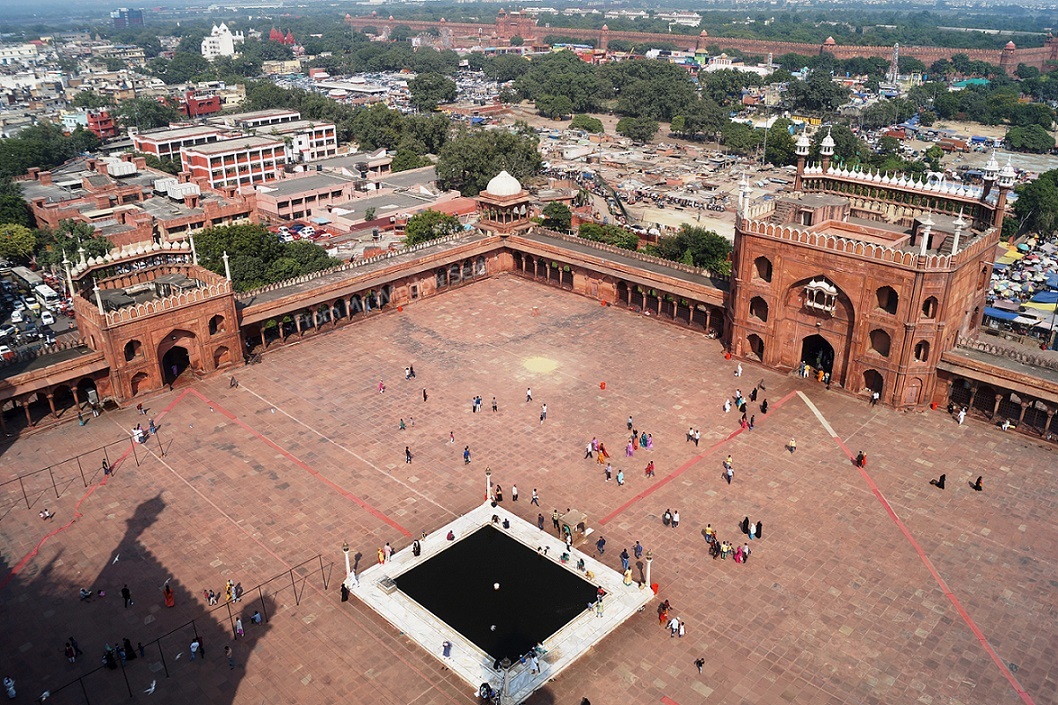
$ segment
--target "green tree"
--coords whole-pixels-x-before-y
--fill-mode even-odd
[[[835,111],[838,107],[846,102],[850,90],[833,81],[829,73],[818,69],[811,72],[806,81],[794,81],[788,85],[786,93],[786,100],[792,108],[801,111],[818,113]]]
[[[763,132],[755,130],[752,126],[739,122],[728,121],[721,129],[721,138],[725,149],[736,154],[745,155],[754,153],[763,140]]]
[[[694,266],[701,267],[718,274],[726,274],[730,272],[730,257],[732,250],[732,242],[710,230],[684,224],[676,235],[660,237],[653,249],[657,256],[675,261],[683,261],[690,260]]]
[[[616,126],[616,132],[621,135],[627,137],[637,143],[645,143],[650,141],[656,134],[659,128],[658,122],[648,117],[636,118],[627,117],[619,120]]]
[[[7,178],[24,175],[30,167],[38,167],[45,170],[61,164],[81,152],[98,145],[98,138],[79,127],[70,137],[64,134],[61,127],[51,123],[42,123],[22,129],[15,137],[0,140],[0,178]]]
[[[780,167],[796,163],[796,156],[795,152],[796,142],[790,131],[792,123],[789,119],[781,118],[775,121],[768,131],[766,138],[766,147],[763,161]]]
[[[174,108],[151,97],[139,97],[123,101],[120,105],[117,112],[117,117],[121,125],[128,127],[135,127],[142,130],[164,127],[180,119],[180,113]]]
[[[412,149],[406,146],[402,142],[402,146],[398,148],[394,156],[390,167],[392,172],[399,172],[423,167],[431,164],[430,160]]]
[[[171,60],[158,57],[148,62],[147,69],[156,76],[169,85],[182,83],[186,83],[196,77],[208,74],[210,67],[209,61],[200,55],[198,47],[193,53],[178,51]]]
[[[457,233],[463,229],[458,217],[429,209],[412,216],[405,225],[405,233],[404,244],[408,247]]]
[[[551,118],[562,118],[573,113],[573,103],[568,97],[562,96],[542,95],[535,99],[535,106],[539,114],[544,117]]]
[[[0,179],[0,223],[18,224],[28,228],[35,228],[35,219],[29,206],[24,199],[19,184],[8,179]]]
[[[483,67],[484,72],[489,78],[501,82],[513,81],[530,70],[530,61],[519,55],[508,54],[489,58],[485,63]]]
[[[509,42],[511,46],[518,47],[524,45],[524,40],[520,35],[515,35],[510,38]]]
[[[574,116],[569,126],[570,129],[582,130],[591,133],[600,134],[604,132],[604,126],[601,120],[586,114],[579,114]]]
[[[458,190],[465,196],[472,197],[484,190],[489,180],[503,169],[519,180],[523,181],[537,174],[543,162],[537,147],[538,140],[534,134],[515,133],[499,130],[463,129],[439,152],[436,168],[439,179],[445,188]]]
[[[1055,140],[1048,132],[1038,125],[1034,124],[1027,127],[1013,127],[1008,130],[1005,139],[1013,150],[1037,153],[1044,153],[1053,149],[1055,145]]]
[[[639,245],[639,237],[634,233],[614,225],[601,225],[594,223],[582,223],[578,230],[578,236],[588,240],[610,244],[624,249],[637,250]]]
[[[407,83],[411,96],[410,101],[412,105],[422,112],[429,112],[435,110],[440,103],[446,103],[454,101],[457,95],[457,86],[455,82],[447,77],[438,73],[422,73]]]
[[[93,90],[84,90],[75,95],[73,101],[73,106],[89,109],[95,109],[107,107],[112,104],[112,98],[107,95],[97,93]]]
[[[32,231],[25,226],[12,223],[2,223],[0,227],[0,257],[10,261],[25,264],[29,262],[33,255],[37,244],[36,239]]]
[[[1058,170],[1050,170],[1042,174],[1036,180],[1018,185],[1014,191],[1019,195],[1013,206],[1018,222],[1018,232],[1036,232],[1046,238],[1058,230]]]
[[[822,140],[829,134],[835,142],[834,161],[838,163],[844,163],[848,165],[853,165],[862,159],[869,151],[864,143],[845,125],[836,124],[817,131],[812,140],[813,144],[812,157],[814,161],[820,159],[819,146]]]
[[[206,268],[219,274],[224,274],[223,254],[227,251],[235,290],[243,291],[327,268],[339,264],[338,260],[328,257],[323,249],[310,242],[282,243],[262,225],[233,225],[209,228],[196,235],[195,240],[200,263]]]
[[[555,230],[566,231],[570,229],[572,218],[572,214],[568,206],[560,202],[552,202],[543,208],[542,212],[544,217],[543,226]]]
[[[365,210],[364,215],[364,221],[371,221],[375,219],[376,213],[376,208],[370,207]]]

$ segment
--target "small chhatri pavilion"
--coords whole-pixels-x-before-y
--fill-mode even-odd
[[[530,218],[530,194],[524,190],[518,180],[504,170],[488,182],[486,189],[477,196],[478,225],[482,230],[507,235],[529,229],[533,224]]]

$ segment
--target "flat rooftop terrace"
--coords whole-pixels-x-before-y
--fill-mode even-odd
[[[339,602],[343,541],[350,544],[350,562],[363,572],[388,541],[401,555],[424,530],[427,554],[445,540],[437,530],[483,502],[486,466],[504,490],[503,507],[553,537],[551,511],[575,507],[607,545],[600,556],[591,540],[576,552],[619,570],[621,550],[639,542],[653,553],[652,576],[660,595],[525,702],[726,704],[1005,703],[1053,703],[1058,640],[1053,579],[1058,567],[1054,449],[970,420],[960,427],[942,412],[902,414],[747,364],[738,380],[718,341],[634,313],[511,276],[500,276],[438,295],[265,355],[261,364],[235,370],[237,389],[223,376],[144,400],[147,418],[131,408],[15,440],[0,454],[0,469],[7,478],[121,440],[116,473],[103,483],[101,450],[85,457],[86,490],[73,463],[56,468],[57,500],[46,471],[26,485],[31,506],[0,492],[4,664],[26,702],[51,689],[49,703],[83,703],[80,686],[55,691],[98,666],[105,643],[126,637],[148,648],[122,671],[93,672],[84,682],[93,702],[148,701],[154,705],[363,702],[468,705],[479,702],[467,684],[445,667],[439,641],[423,649],[354,598]],[[736,526],[745,516],[764,525],[748,563],[710,559],[702,531],[710,523],[722,540],[747,542]],[[721,406],[737,385],[746,393],[760,379],[771,408],[748,433]],[[229,613],[242,618],[246,636],[234,639],[227,605],[212,613],[202,594],[232,579],[247,591]],[[604,442],[626,483],[606,482],[600,464],[583,456],[592,436]],[[684,638],[672,638],[659,626],[656,605],[664,598],[687,627]],[[653,448],[624,455],[627,416],[653,437]],[[128,430],[150,417],[162,428],[132,455]],[[72,634],[86,653],[72,665],[62,657],[63,641]],[[208,652],[189,660],[192,618]],[[736,470],[731,486],[720,479],[721,462],[730,453]],[[84,585],[107,594],[81,605],[76,590]],[[660,521],[666,507],[682,515],[675,530]],[[870,458],[863,473],[848,458],[861,448]],[[176,606],[164,607],[161,587],[169,580]],[[687,426],[701,428],[700,445],[685,441]],[[118,592],[127,583],[135,604],[125,608]],[[247,621],[255,609],[267,612],[264,625]],[[484,411],[471,413],[473,395],[484,397]],[[234,649],[234,670],[222,658],[227,645]],[[928,484],[946,472],[946,491]],[[646,462],[655,461],[656,477],[644,477]],[[56,515],[46,522],[37,516],[45,506]],[[967,486],[983,474],[983,493]],[[632,556],[633,577],[645,567]],[[418,376],[403,380],[408,363]]]

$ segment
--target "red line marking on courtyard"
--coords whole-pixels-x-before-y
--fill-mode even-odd
[[[957,596],[953,593],[905,524],[899,517],[880,489],[865,469],[857,466],[853,463],[874,495],[911,545],[939,587],[952,604],[954,608],[987,653],[1026,705],[1035,705],[1033,699],[1022,687],[988,642],[986,637],[963,606]],[[851,462],[854,455],[837,435],[833,437]]]
[[[390,518],[381,511],[326,477],[274,442],[242,421],[233,413],[229,411],[219,404],[209,399],[195,389],[187,390],[254,436],[281,454],[296,465],[307,472],[339,494],[360,506],[374,516],[400,532],[406,537],[411,537],[411,532]]]
[[[716,442],[707,450],[701,454],[694,456],[677,469],[638,494],[600,520],[599,524],[604,525],[625,511],[634,504],[649,496],[682,474],[719,448],[746,431],[741,427],[724,438]],[[797,394],[796,390],[789,393],[769,407],[775,411]],[[767,420],[767,415],[762,415],[762,421]]]
[[[661,697],[661,702],[665,705],[678,705],[678,703],[670,698],[666,696]]]

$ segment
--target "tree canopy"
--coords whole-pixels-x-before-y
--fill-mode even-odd
[[[544,217],[543,226],[555,230],[566,231],[570,229],[572,217],[572,214],[568,206],[563,203],[557,202],[551,202],[544,207],[542,212]]]
[[[582,223],[578,230],[578,236],[591,241],[601,242],[625,249],[634,250],[638,249],[639,239],[635,233],[615,225],[600,225],[596,223]]]
[[[650,141],[656,134],[659,128],[658,122],[650,117],[642,117],[638,118],[626,117],[618,121],[615,129],[617,133],[630,139],[638,143],[645,143]]]
[[[421,74],[408,82],[411,104],[422,112],[429,112],[435,110],[439,104],[455,101],[457,94],[457,86],[455,82],[442,74],[430,72]]]
[[[604,132],[604,126],[601,120],[586,114],[579,114],[574,116],[569,126],[570,129],[574,129],[581,130],[592,133],[600,134]]]
[[[120,102],[117,114],[119,122],[125,127],[136,127],[142,130],[165,127],[181,118],[178,110],[170,105],[161,102],[151,97],[138,97]]]
[[[1017,218],[1020,232],[1034,232],[1046,237],[1058,230],[1058,169],[1045,172],[1033,181],[1018,185],[1015,190],[1018,196],[1013,206],[1014,212]]]
[[[716,274],[728,274],[730,270],[730,255],[732,251],[732,245],[730,241],[711,230],[684,224],[676,235],[660,237],[657,244],[648,248],[654,254],[663,258],[704,268]]]
[[[224,274],[223,254],[227,251],[234,286],[237,291],[244,291],[327,268],[340,264],[339,260],[329,257],[323,249],[311,242],[303,241],[284,243],[261,225],[232,225],[209,228],[195,235],[196,248],[201,265],[218,274]]]
[[[61,127],[50,123],[42,123],[22,129],[15,137],[0,140],[0,178],[7,178],[24,175],[30,167],[38,167],[45,170],[59,165],[83,152],[92,151],[98,147],[99,139],[79,126],[70,136],[64,134]]]
[[[449,141],[440,151],[437,166],[438,177],[445,188],[458,190],[465,196],[475,196],[486,188],[488,181],[504,169],[521,182],[539,173],[542,163],[542,159],[537,148],[537,139],[535,134],[502,130],[485,130],[478,128],[463,128],[458,135]]]
[[[0,227],[0,257],[12,262],[23,264],[28,264],[34,253],[36,246],[36,239],[32,231],[25,226],[12,223],[2,223]]]
[[[405,227],[405,233],[404,244],[408,247],[454,234],[462,230],[462,226],[459,219],[455,216],[428,209],[412,216],[408,221]]]
[[[1054,148],[1055,140],[1048,132],[1038,125],[1033,124],[1026,127],[1013,127],[1008,130],[1005,139],[1012,149],[1025,152],[1044,153]]]

